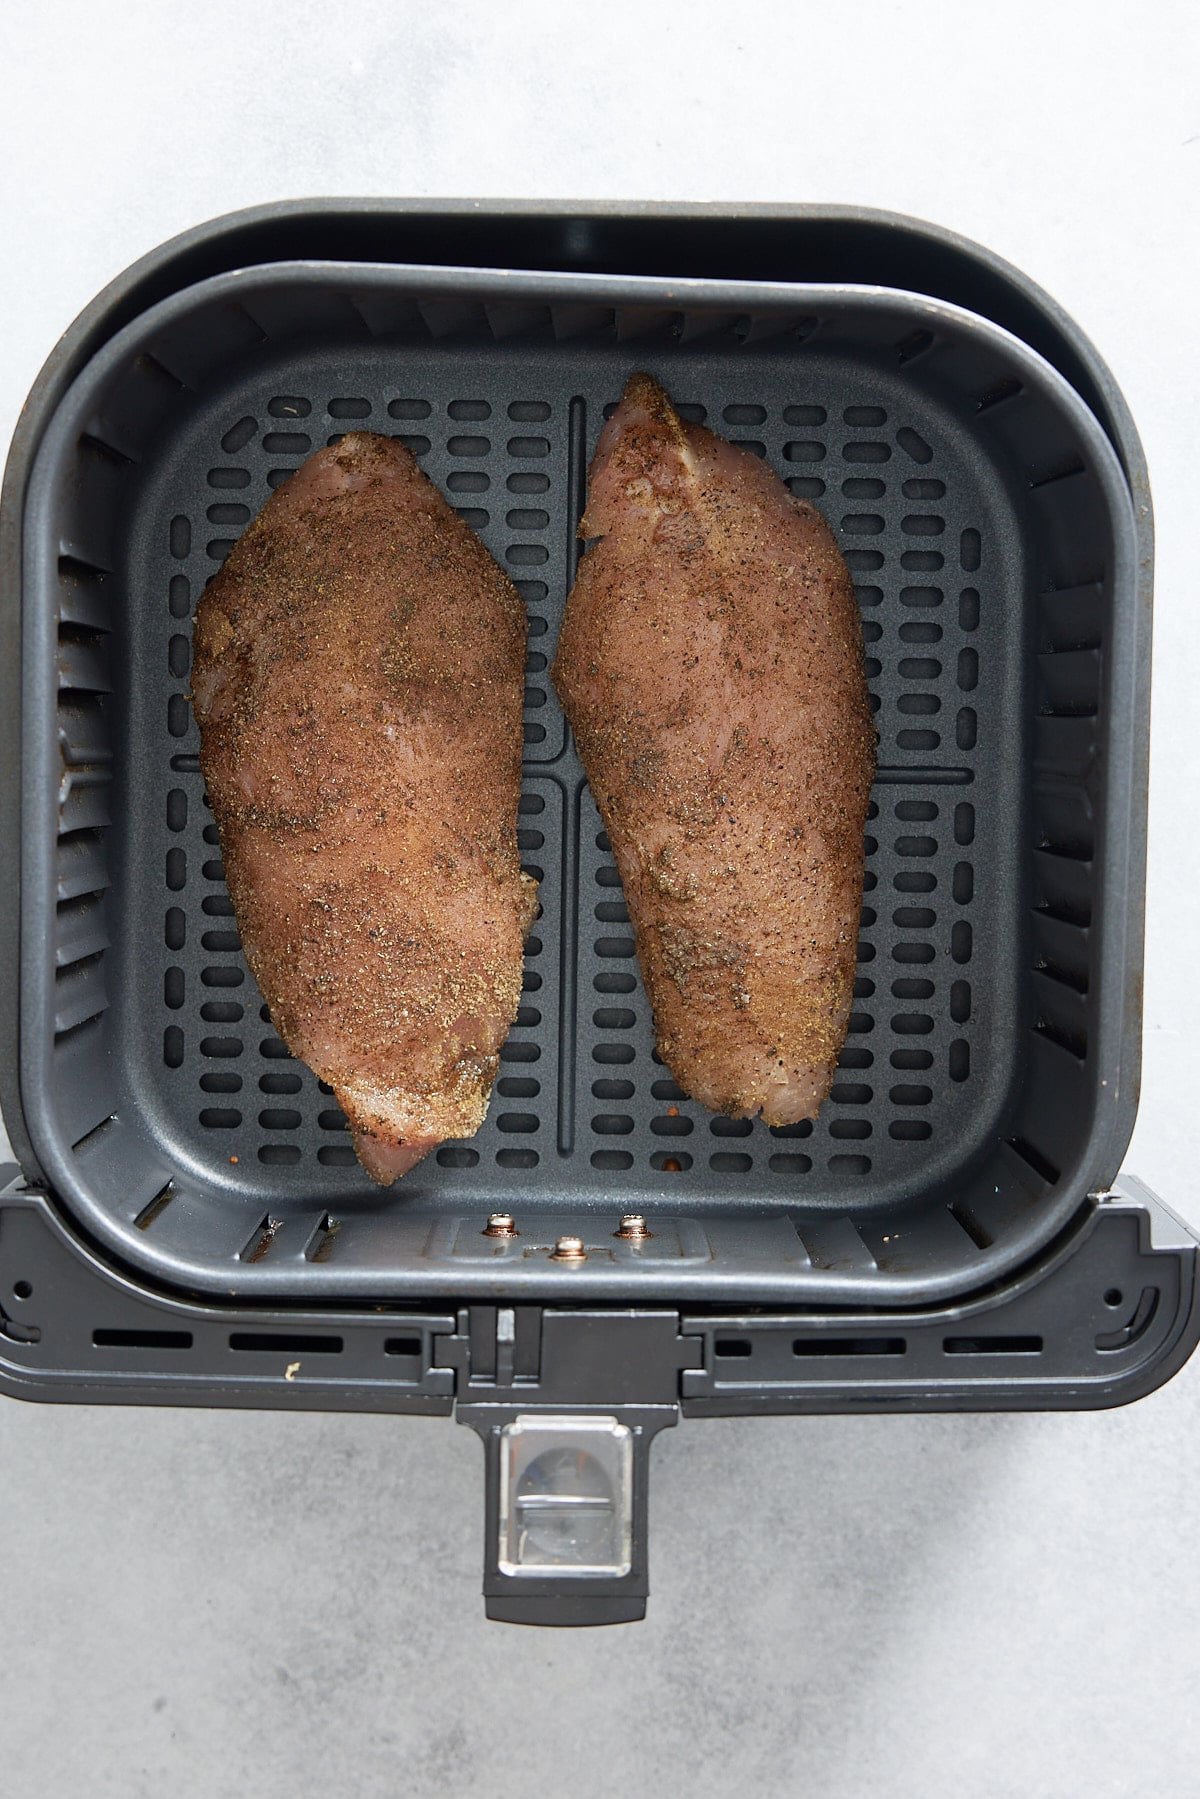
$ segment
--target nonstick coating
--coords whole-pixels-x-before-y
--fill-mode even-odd
[[[29,875],[45,929],[29,946],[29,991],[25,1109],[57,1188],[90,1228],[166,1278],[242,1292],[431,1294],[525,1284],[597,1292],[911,1297],[979,1279],[1049,1236],[1085,1191],[1090,1137],[1102,1115],[1106,1024],[1094,973],[1104,911],[1105,827],[1119,843],[1127,730],[1119,711],[1130,532],[1128,496],[1102,434],[1064,382],[1014,339],[968,315],[909,296],[845,290],[502,278],[399,270],[276,268],[213,281],[140,319],[83,374],[47,437],[31,489],[25,648],[37,687],[56,655],[58,736],[49,707],[26,721],[58,786],[54,889]],[[187,698],[192,608],[242,527],[311,450],[354,428],[399,434],[517,583],[530,611],[521,851],[543,885],[522,1000],[485,1125],[472,1141],[446,1145],[389,1192],[361,1173],[334,1098],[279,1042],[240,953]],[[682,411],[759,453],[837,530],[858,588],[879,740],[854,1012],[836,1086],[817,1123],[777,1129],[714,1116],[679,1092],[658,1060],[614,862],[546,672],[575,561],[588,455],[629,371],[644,366],[664,382]],[[559,1270],[545,1256],[556,1229],[583,1228],[596,1238],[586,1271]],[[617,1213],[637,1210],[659,1222],[637,1251],[611,1239]],[[514,1244],[480,1239],[482,1215],[501,1207],[526,1227]]]

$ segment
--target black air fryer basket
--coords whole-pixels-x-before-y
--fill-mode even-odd
[[[486,1591],[490,1615],[534,1622],[612,1622],[644,1610],[646,1471],[650,1439],[682,1414],[1107,1405],[1138,1396],[1168,1378],[1195,1346],[1195,1240],[1138,1182],[1115,1183],[1137,1101],[1152,532],[1143,452],[1111,376],[1069,320],[1022,277],[969,244],[904,219],[840,209],[491,209],[321,202],[234,216],[167,245],[108,288],[59,344],[30,398],[9,458],[2,512],[6,849],[21,878],[5,894],[0,1075],[20,1173],[0,1196],[0,1387],[35,1398],[457,1412],[487,1447]],[[359,1169],[332,1093],[284,1050],[243,961],[200,770],[187,686],[193,605],[242,527],[309,451],[357,427],[398,434],[517,581],[531,615],[520,846],[542,892],[519,1011],[484,1127],[383,1191]],[[682,411],[758,452],[837,529],[858,588],[879,737],[854,1011],[834,1090],[817,1123],[782,1128],[713,1116],[681,1094],[658,1059],[614,861],[546,672],[575,562],[588,456],[629,372],[659,376]]]

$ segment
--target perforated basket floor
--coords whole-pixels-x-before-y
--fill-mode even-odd
[[[1100,1017],[1091,973],[1102,922],[1099,817],[1114,780],[1103,687],[1120,655],[1119,593],[1128,497],[1095,423],[1046,365],[980,321],[898,296],[804,290],[734,306],[636,293],[603,305],[591,291],[431,293],[405,271],[277,271],[212,282],[132,326],[79,385],[42,451],[31,504],[41,510],[27,601],[26,657],[44,686],[49,627],[57,636],[59,771],[44,731],[42,770],[58,782],[54,923],[29,978],[48,1006],[36,1046],[46,1086],[29,1104],[60,1185],[94,1231],[172,1279],[242,1291],[442,1292],[530,1279],[588,1290],[857,1294],[970,1284],[1053,1229],[1080,1194],[1097,1094]],[[524,996],[484,1127],[471,1142],[447,1145],[387,1193],[360,1172],[332,1094],[284,1050],[244,965],[202,781],[187,690],[192,608],[241,528],[311,450],[356,427],[399,434],[517,582],[531,614],[520,846],[541,885],[542,913],[528,947]],[[751,447],[836,528],[858,587],[879,738],[854,1013],[835,1088],[817,1123],[778,1129],[714,1116],[679,1092],[658,1060],[617,873],[546,671],[575,563],[587,461],[604,417],[636,366],[661,378],[684,413]],[[545,1259],[553,1230],[571,1224],[595,1239],[589,1269],[566,1275]],[[610,1237],[617,1212],[636,1208],[658,1220],[655,1238],[635,1254]],[[523,1222],[515,1245],[480,1239],[482,1214],[501,1204]]]

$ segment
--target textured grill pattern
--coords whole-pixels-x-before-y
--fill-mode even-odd
[[[648,358],[693,419],[703,419],[773,464],[795,492],[816,501],[839,533],[862,607],[881,769],[868,824],[866,885],[854,1013],[836,1087],[817,1124],[777,1129],[713,1116],[679,1092],[658,1060],[617,874],[545,672],[573,562],[587,453],[631,359],[588,367],[595,392],[571,392],[535,358],[516,355],[473,379],[471,356],[439,360],[436,390],[424,354],[422,385],[396,380],[403,357],[345,356],[324,388],[303,363],[199,416],[146,513],[158,588],[145,596],[140,627],[157,639],[159,737],[130,776],[160,817],[162,901],[158,942],[137,945],[131,960],[145,1019],[158,1015],[172,1133],[197,1161],[237,1170],[267,1163],[273,1190],[299,1197],[365,1187],[333,1098],[277,1039],[242,959],[198,763],[187,690],[191,612],[199,592],[253,513],[310,451],[355,427],[398,434],[517,582],[531,612],[520,848],[542,883],[542,914],[528,948],[524,995],[484,1128],[468,1143],[446,1145],[403,1185],[477,1200],[501,1191],[551,1194],[563,1184],[629,1198],[685,1189],[690,1205],[717,1195],[851,1205],[913,1191],[975,1126],[977,1072],[1004,960],[989,960],[990,982],[973,978],[972,949],[978,931],[1006,937],[997,882],[978,879],[1016,823],[991,804],[999,714],[1021,647],[1009,645],[1010,669],[994,665],[999,637],[986,631],[1001,576],[990,560],[988,509],[965,460],[942,451],[935,422],[810,364],[802,390],[780,402],[778,372],[745,367],[734,390],[660,354]]]

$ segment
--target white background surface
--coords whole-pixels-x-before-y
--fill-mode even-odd
[[[7,1650],[0,1692],[0,1766],[11,1791],[61,1796],[420,1795],[652,1792],[947,1796],[1194,1795],[1198,1790],[1200,1368],[1129,1412],[1073,1416],[725,1422],[685,1426],[656,1449],[649,1622],[609,1633],[521,1632],[483,1625],[478,1590],[480,1466],[469,1434],[432,1421],[0,1406],[0,1606]],[[1143,1099],[1129,1165],[1196,1225],[1194,1080],[1200,1007],[1195,718],[1200,682],[1194,599],[1200,164],[1200,33],[1194,4],[766,4],[554,3],[153,3],[6,4],[0,11],[4,88],[0,119],[0,442],[57,335],[103,284],[151,246],[206,217],[263,200],[325,194],[842,201],[889,207],[954,227],[1025,268],[1089,331],[1124,389],[1148,451],[1159,529]]]

